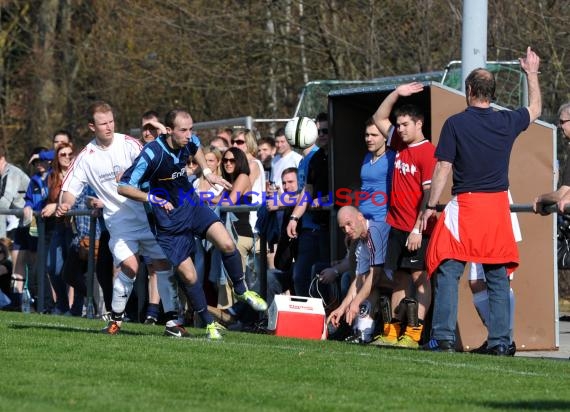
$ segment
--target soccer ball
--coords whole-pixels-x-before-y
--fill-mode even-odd
[[[307,117],[295,117],[288,122],[285,127],[285,135],[290,145],[301,148],[303,149],[312,145],[316,141],[318,134],[317,126],[313,120]]]

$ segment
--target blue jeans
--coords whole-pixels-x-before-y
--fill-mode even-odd
[[[454,260],[445,260],[437,269],[435,273],[434,309],[432,323],[432,338],[445,341],[455,342],[458,301],[458,284],[464,270],[465,262]],[[491,348],[499,344],[508,346],[510,342],[509,325],[509,282],[504,265],[490,264],[483,265],[489,295],[490,317],[488,328],[488,347]]]
[[[67,253],[73,238],[72,228],[61,222],[57,222],[52,232],[47,253],[47,271],[50,277],[51,282],[56,294],[56,308],[64,313],[70,309],[67,294],[67,285],[64,281],[62,275],[62,270],[64,262],[67,257]]]

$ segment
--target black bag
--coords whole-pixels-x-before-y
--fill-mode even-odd
[[[298,242],[297,238],[290,238],[286,235],[280,237],[279,241],[278,241],[274,259],[274,265],[276,269],[286,272],[290,270],[292,266],[293,260],[297,254]]]
[[[570,269],[570,217],[564,216],[559,217],[557,236],[557,249],[558,269]]]

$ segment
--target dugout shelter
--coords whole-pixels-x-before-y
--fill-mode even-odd
[[[519,243],[520,265],[511,284],[516,297],[514,337],[518,350],[556,350],[559,346],[557,273],[556,252],[556,215],[544,216],[520,212],[518,216],[523,240]],[[332,190],[343,188],[357,189],[360,184],[360,163],[366,152],[364,141],[365,122],[376,110],[382,101],[398,84],[377,87],[365,87],[332,91],[328,96],[329,129],[331,136],[330,178]],[[556,189],[556,127],[537,120],[516,140],[512,153],[509,172],[510,188],[515,204],[530,204],[538,194]],[[416,104],[423,108],[425,114],[424,135],[436,145],[443,124],[448,117],[465,109],[466,101],[463,93],[435,82],[424,82],[424,90],[420,93],[397,100],[397,106],[408,103]],[[460,281],[458,324],[458,341],[465,351],[478,347],[486,338],[487,332],[479,318],[474,307],[465,274]],[[331,217],[333,259],[343,254],[343,236],[336,223],[336,213],[332,212]],[[440,202],[445,203],[451,199],[451,176]],[[493,105],[498,110],[506,110],[503,106]]]

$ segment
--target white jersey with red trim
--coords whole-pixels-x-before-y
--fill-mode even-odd
[[[86,184],[90,185],[96,194],[104,203],[103,213],[107,229],[112,233],[120,228],[130,231],[149,227],[143,203],[128,199],[117,192],[117,177],[130,166],[143,148],[137,139],[123,134],[115,133],[111,145],[106,147],[98,145],[95,139],[88,143],[74,161],[62,184],[62,191],[66,191],[78,197]]]

